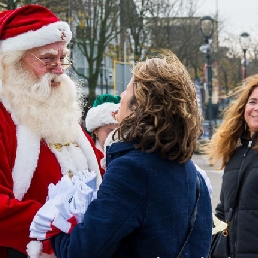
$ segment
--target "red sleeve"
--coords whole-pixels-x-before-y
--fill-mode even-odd
[[[103,152],[102,152],[97,148],[96,147],[92,138],[88,135],[84,129],[83,128],[84,133],[89,141],[93,149],[96,156],[100,171],[100,172],[102,176],[102,178],[105,172],[105,170],[101,167],[100,162],[103,157],[104,159],[104,155]]]

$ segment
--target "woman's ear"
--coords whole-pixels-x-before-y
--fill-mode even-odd
[[[128,107],[130,111],[134,111],[137,107],[139,105],[139,101],[137,100],[135,96],[132,96],[129,101],[128,106]]]
[[[98,129],[95,129],[93,132],[93,133],[97,138],[98,136]]]

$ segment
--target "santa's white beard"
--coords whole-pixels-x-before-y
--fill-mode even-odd
[[[73,142],[76,138],[78,131],[79,123],[81,116],[81,111],[79,102],[76,96],[76,84],[65,74],[57,76],[49,73],[43,76],[40,81],[36,81],[31,76],[20,68],[17,70],[12,70],[12,73],[7,76],[4,81],[2,90],[2,94],[7,100],[20,124],[24,125],[31,129],[36,134],[45,139],[47,143],[63,143]],[[51,87],[51,81],[60,82],[60,86]]]

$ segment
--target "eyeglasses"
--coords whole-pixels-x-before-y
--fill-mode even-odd
[[[47,70],[51,70],[55,68],[60,64],[65,71],[70,66],[72,65],[72,61],[65,57],[61,57],[60,60],[62,61],[56,61],[56,62],[53,60],[57,58],[54,56],[40,58],[35,55],[31,53],[30,54],[45,65]]]

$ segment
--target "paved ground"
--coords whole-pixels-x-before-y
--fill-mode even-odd
[[[213,210],[219,202],[219,198],[221,185],[223,173],[223,170],[218,170],[213,167],[214,166],[209,166],[208,160],[204,158],[204,156],[199,154],[195,154],[192,159],[199,167],[206,171],[207,174],[211,182],[213,189],[212,202]]]

